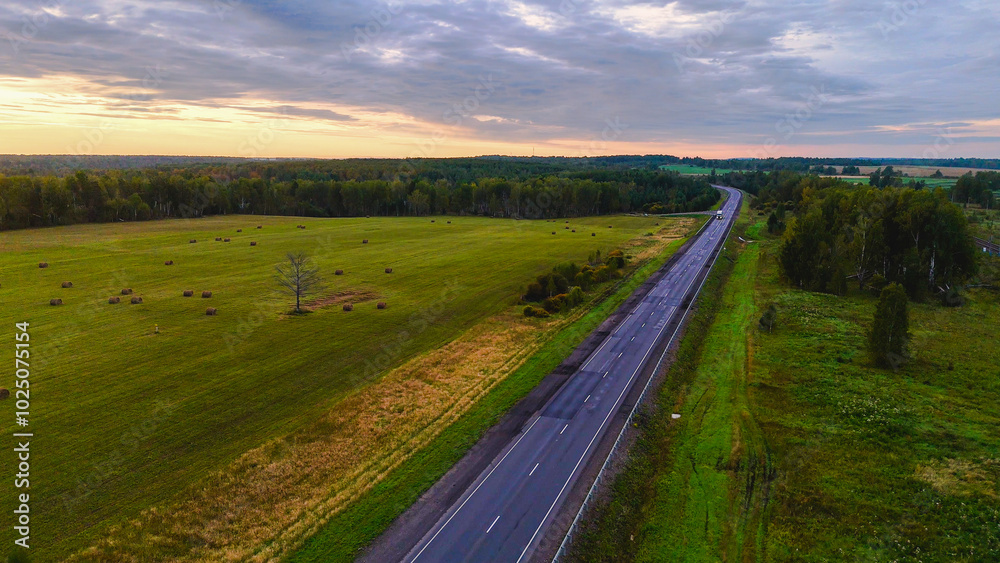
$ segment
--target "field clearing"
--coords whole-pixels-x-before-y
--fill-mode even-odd
[[[711,174],[712,170],[711,168],[699,167],[691,165],[661,165],[659,170],[667,170],[677,172],[683,175],[707,175]],[[723,174],[734,171],[729,169],[716,169],[716,174]]]
[[[898,172],[914,177],[922,178],[929,177],[939,170],[941,171],[944,176],[951,178],[957,178],[968,173],[974,174],[983,171],[987,171],[990,169],[982,169],[962,167],[936,167],[914,166],[895,166],[894,164],[893,169]],[[860,166],[858,167],[862,174],[868,175],[885,166]]]
[[[904,184],[912,180],[923,181],[930,190],[939,187],[948,189],[953,187],[957,184],[957,179],[951,178],[912,177],[911,177],[903,178]],[[867,176],[836,176],[844,180],[857,184],[870,185],[870,178]]]
[[[60,559],[106,535],[109,527],[138,516],[143,509],[176,501],[178,494],[264,444],[299,430],[327,415],[359,388],[418,355],[451,341],[483,319],[507,309],[530,277],[566,260],[582,261],[593,249],[610,250],[653,230],[663,218],[609,217],[570,220],[571,233],[564,223],[509,221],[482,218],[318,219],[231,216],[187,221],[80,226],[0,234],[0,315],[5,326],[24,321],[31,322],[34,405],[30,426],[40,432],[33,446],[45,455],[33,468],[33,539],[43,560]],[[357,303],[352,314],[332,305],[305,316],[286,316],[290,298],[275,295],[272,271],[288,250],[311,252],[328,277],[330,294],[364,294],[388,302],[389,309],[376,312],[374,300]],[[109,305],[107,299],[130,287],[145,303]],[[207,306],[218,308],[219,317],[205,316]],[[49,299],[59,297],[66,305],[49,307]],[[182,290],[195,290],[195,298],[182,298]],[[198,297],[205,290],[214,292],[211,300]],[[335,268],[345,269],[345,276],[332,276]],[[60,288],[62,281],[73,281],[72,289]],[[232,242],[215,242],[215,237],[230,237]]]

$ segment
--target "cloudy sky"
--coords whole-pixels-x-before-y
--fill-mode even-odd
[[[477,0],[382,2],[358,0],[4,0],[0,6],[0,153],[155,154],[340,157],[366,156],[581,155],[656,153],[706,157],[829,156],[997,157],[1000,153],[1000,32],[1000,2],[993,0],[784,0],[637,2],[618,0]]]

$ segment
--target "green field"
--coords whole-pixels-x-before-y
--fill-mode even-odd
[[[994,291],[970,290],[964,307],[947,309],[935,302],[911,304],[911,361],[896,372],[871,368],[863,352],[865,328],[870,325],[876,299],[864,292],[838,297],[791,289],[779,281],[775,256],[778,241],[763,234],[757,224],[749,233],[760,244],[747,248],[710,283],[653,411],[643,418],[643,430],[628,466],[612,486],[611,499],[595,513],[576,549],[575,560],[708,561],[1000,561],[1000,353],[1000,297]],[[773,333],[763,332],[755,321],[771,302],[778,308],[778,325]],[[672,411],[683,416],[671,421]]]
[[[691,165],[661,165],[659,170],[667,170],[677,172],[683,175],[707,175],[711,174],[712,170],[711,168],[699,167]],[[716,169],[716,174],[724,174],[734,171],[730,169]]]
[[[481,319],[509,307],[530,277],[568,259],[583,261],[594,248],[605,252],[654,229],[656,218],[614,217],[572,220],[573,233],[554,223],[470,218],[386,218],[321,220],[232,216],[206,219],[71,227],[0,233],[0,319],[11,336],[15,322],[31,322],[32,402],[30,428],[34,431],[32,477],[32,538],[37,560],[55,560],[88,545],[145,508],[164,504],[205,476],[274,437],[286,435],[310,423],[355,389],[408,359],[450,341]],[[310,252],[329,279],[328,295],[338,297],[309,315],[287,316],[291,300],[276,293],[271,273],[287,251]],[[106,303],[123,288],[130,288],[145,301],[140,305]],[[345,300],[356,304],[352,314],[340,310]],[[388,310],[376,311],[375,300],[388,302]],[[14,534],[6,527],[1,538],[10,543]],[[218,317],[205,316],[208,306],[218,308]],[[48,305],[54,297],[65,301],[61,308]],[[195,290],[194,298],[182,298],[183,290]],[[198,297],[206,290],[214,292],[211,300]],[[214,242],[217,236],[231,237],[232,242]]]
[[[953,188],[957,184],[957,179],[953,178],[910,177],[906,177],[902,179],[905,184],[912,180],[924,182],[929,190],[940,187],[947,189]],[[846,181],[858,184],[870,185],[870,178],[866,176],[865,177],[849,176],[840,176],[840,178]]]

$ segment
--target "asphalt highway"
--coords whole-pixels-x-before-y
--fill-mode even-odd
[[[407,555],[404,562],[520,562],[528,559],[601,439],[608,430],[608,422],[618,410],[643,367],[658,360],[654,351],[668,334],[666,329],[675,317],[684,314],[683,304],[687,295],[696,291],[717,247],[723,244],[742,202],[742,194],[736,190],[719,187],[731,195],[722,207],[724,220],[712,218],[686,252],[635,309],[618,326],[542,409],[531,418],[524,428]]]

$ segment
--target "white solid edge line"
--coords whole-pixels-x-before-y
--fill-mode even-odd
[[[517,563],[521,561],[553,509],[578,468],[601,432],[610,417],[617,409],[621,400],[628,390],[631,383],[635,376],[641,368],[658,341],[666,327],[670,323],[664,323],[653,343],[647,351],[626,384],[618,398],[598,429],[596,433],[564,483],[558,494],[541,521],[517,560]],[[693,285],[693,278],[681,296],[687,295]]]
[[[500,518],[500,515],[498,515],[495,520],[494,520],[486,531],[487,534],[489,534],[492,529]]]
[[[541,417],[536,417],[530,426],[522,434],[514,444],[500,460],[454,512],[425,544],[417,554],[410,561],[416,561],[426,549],[436,538],[440,533],[450,522],[488,479],[493,473],[502,463],[506,458],[517,446],[520,442],[530,431]]]
[[[540,463],[541,462],[539,462],[535,464],[535,465],[529,473],[529,476],[532,476],[536,469],[539,467]]]
[[[656,337],[633,372],[616,401],[602,422],[597,431],[571,472],[533,534],[517,560],[517,563],[521,561],[543,525],[552,511],[585,457],[602,431],[609,418],[616,412],[621,401],[628,390],[635,376],[641,368],[663,333],[669,323],[664,323],[664,325],[659,331]],[[688,285],[682,295],[686,295],[693,285],[693,279]]]

